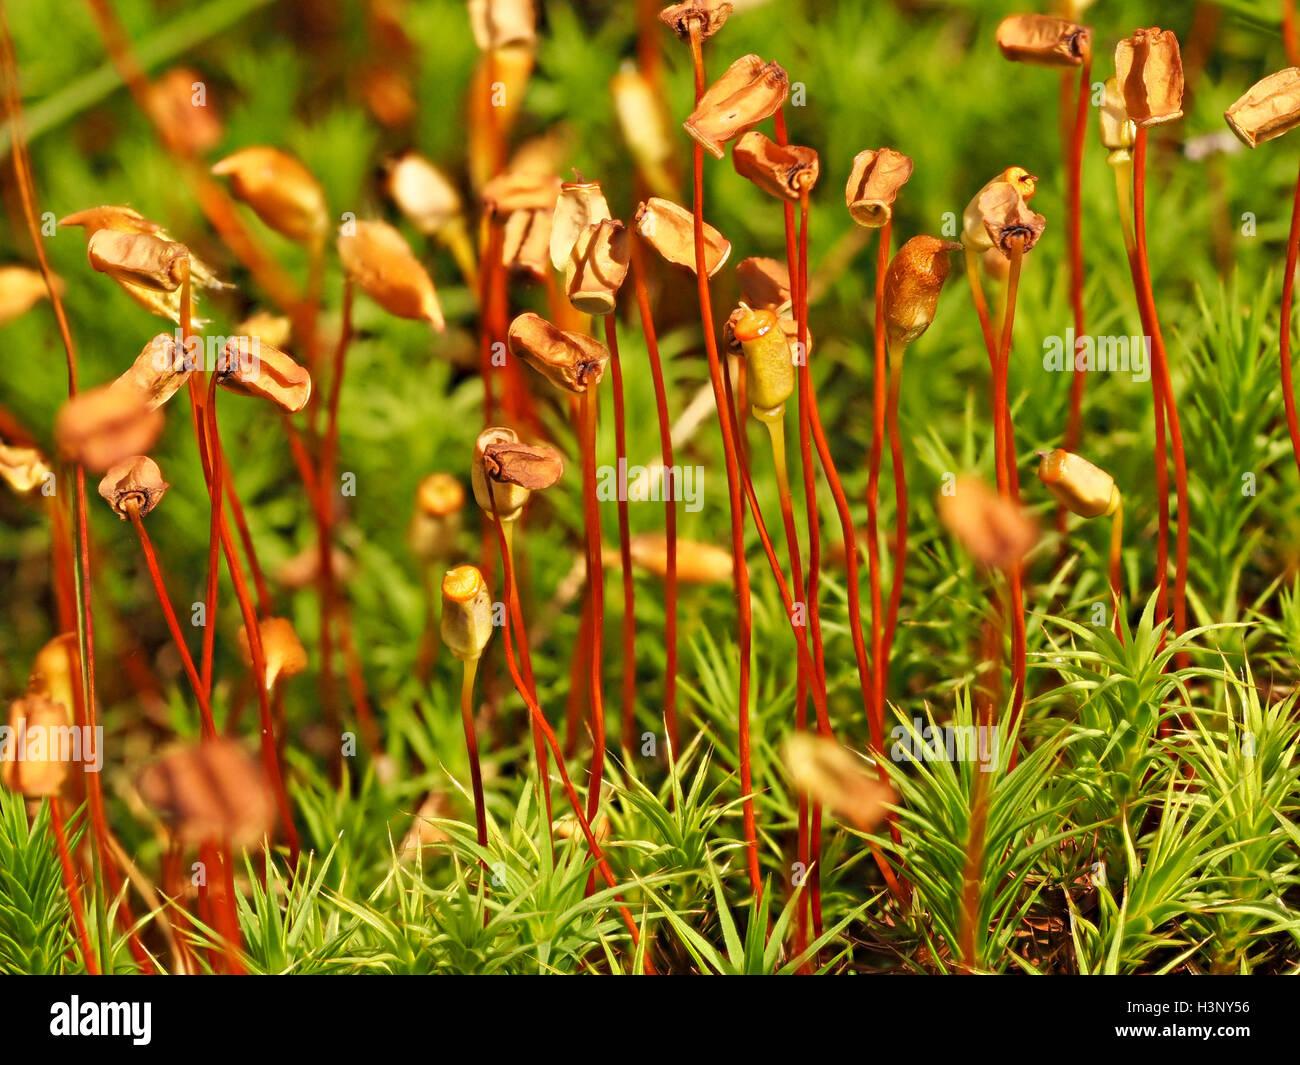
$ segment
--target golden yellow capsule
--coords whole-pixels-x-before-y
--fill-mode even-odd
[[[906,242],[890,263],[886,273],[884,313],[890,350],[895,358],[900,357],[902,348],[917,339],[928,329],[935,315],[939,296],[950,269],[949,253],[960,250],[960,244],[927,236],[917,236]]]
[[[732,319],[731,326],[733,334],[741,346],[746,362],[749,397],[755,418],[766,421],[782,417],[786,402],[794,392],[796,375],[794,362],[786,334],[782,331],[777,315],[770,310],[742,307]]]
[[[634,226],[638,234],[667,261],[694,271],[696,264],[694,241],[694,214],[669,200],[653,197],[640,204],[634,218]],[[713,277],[727,261],[731,251],[731,245],[718,230],[705,222],[703,226],[704,244],[704,259],[707,276]]]
[[[8,734],[0,745],[0,777],[5,787],[27,798],[41,798],[58,795],[67,781],[70,762],[61,756],[71,722],[70,709],[42,694],[30,693],[10,703]]]
[[[24,495],[49,482],[52,472],[42,454],[34,448],[11,446],[0,443],[0,479],[4,480],[15,493]]]
[[[866,762],[829,737],[816,736],[806,732],[795,732],[788,737],[783,751],[786,768],[796,789],[831,811],[841,820],[861,832],[871,832],[889,813],[889,804],[897,800],[894,790],[872,773]]]
[[[1227,123],[1240,140],[1251,148],[1281,136],[1300,123],[1300,68],[1290,67],[1269,75],[1254,85],[1228,108],[1224,115]]]
[[[1122,499],[1119,489],[1110,475],[1080,456],[1059,448],[1040,453],[1039,478],[1058,502],[1073,513],[1085,518],[1113,515],[1120,507]]]
[[[249,206],[268,227],[298,243],[311,244],[323,239],[328,227],[328,214],[323,190],[314,177],[299,160],[275,147],[253,146],[236,152],[211,167],[213,174],[230,177],[233,195]]]
[[[486,584],[479,570],[471,565],[462,565],[448,571],[442,580],[442,602],[441,633],[443,642],[457,658],[468,661],[477,660],[489,642],[493,627],[493,607]]]

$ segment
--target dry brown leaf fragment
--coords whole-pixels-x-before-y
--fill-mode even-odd
[[[1129,117],[1141,128],[1178,120],[1181,116],[1184,81],[1179,45],[1174,32],[1154,27],[1138,30],[1117,44],[1115,52],[1116,75]]]
[[[600,382],[609,359],[609,351],[603,344],[591,337],[579,333],[564,331],[532,312],[525,312],[512,321],[507,338],[510,352],[523,360],[558,387],[574,393],[583,393]]]
[[[1290,67],[1267,76],[1251,87],[1226,110],[1225,119],[1232,130],[1241,141],[1251,148],[1281,136],[1300,124],[1300,68]]]
[[[726,144],[760,122],[772,116],[784,103],[789,91],[789,79],[783,68],[775,62],[766,62],[756,55],[750,54],[738,58],[705,92],[684,124],[687,133],[715,157],[723,159]]]
[[[999,23],[996,34],[997,44],[1003,55],[1009,60],[1053,67],[1079,67],[1091,54],[1091,32],[1088,28],[1063,18],[1039,14],[1019,14],[1006,17]]]
[[[402,318],[428,321],[439,333],[445,329],[445,321],[433,282],[399,231],[386,223],[377,221],[356,221],[345,227],[338,239],[338,251],[347,276],[389,313]]]
[[[139,777],[137,786],[142,799],[166,821],[179,841],[192,845],[215,840],[227,840],[238,849],[258,844],[271,830],[275,820],[275,801],[260,766],[237,741],[222,737],[174,750],[146,768]]]
[[[807,732],[795,732],[788,737],[783,751],[786,768],[796,788],[835,814],[839,819],[860,832],[871,832],[888,814],[890,805],[898,800],[894,790],[870,771],[866,762],[831,738],[812,735]]]
[[[846,205],[854,222],[868,228],[879,228],[891,221],[893,205],[900,190],[910,178],[913,171],[913,161],[907,156],[889,147],[878,149],[865,149],[855,156],[845,190]]]
[[[772,196],[796,202],[806,192],[811,192],[819,177],[820,165],[818,153],[811,148],[795,145],[779,145],[761,132],[753,130],[744,134],[733,148],[732,158],[735,171]]]
[[[100,482],[98,492],[109,504],[122,521],[130,520],[133,512],[143,517],[154,509],[170,486],[164,481],[159,466],[149,456],[137,455],[111,467]]]
[[[1023,509],[1011,500],[1003,497],[977,477],[962,476],[941,493],[937,501],[937,511],[942,524],[977,562],[1000,570],[1019,562],[1035,544],[1038,534],[1036,523]]]
[[[694,271],[696,264],[694,241],[694,214],[669,200],[653,197],[640,205],[634,218],[634,226],[639,236],[643,238],[667,261]],[[705,222],[703,227],[704,235],[704,259],[707,276],[712,277],[725,265],[731,251],[731,244],[714,228]]]

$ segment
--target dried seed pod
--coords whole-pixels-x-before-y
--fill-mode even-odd
[[[82,464],[92,472],[103,472],[125,459],[151,450],[162,431],[164,418],[160,410],[150,408],[145,397],[136,390],[116,383],[79,392],[63,404],[56,416],[54,434],[60,455],[69,462]]]
[[[1290,67],[1269,75],[1255,84],[1225,111],[1225,119],[1232,130],[1243,143],[1252,148],[1283,135],[1300,123],[1300,68]]]
[[[503,229],[501,262],[506,268],[513,272],[525,275],[536,281],[544,281],[550,274],[549,252],[552,227],[552,213],[548,210],[518,210],[508,215]]]
[[[163,227],[142,215],[131,207],[119,205],[104,205],[67,215],[59,221],[59,226],[77,226],[83,228],[88,242],[100,229],[123,233],[148,235],[167,242],[175,242]],[[189,266],[192,286],[217,290],[234,287],[221,281],[213,269],[190,251]],[[132,286],[124,285],[130,294],[153,312],[173,317],[172,307],[179,308],[179,292],[173,294],[171,298],[163,301],[167,311],[156,310],[161,300],[158,293],[149,289],[133,290]]]
[[[602,379],[609,356],[608,348],[593,338],[582,334],[563,331],[531,311],[518,316],[512,321],[507,338],[510,352],[528,363],[531,367],[558,387],[574,393],[583,393]]]
[[[574,251],[580,237],[585,230],[612,217],[600,184],[593,182],[577,181],[562,183],[554,207],[549,246],[551,264],[556,271],[563,271],[574,262]]]
[[[731,331],[743,351],[748,371],[749,398],[754,416],[763,422],[783,417],[785,403],[793,393],[795,386],[795,368],[790,347],[776,314],[769,310],[753,310],[743,305],[730,318]]]
[[[694,214],[669,200],[653,197],[638,206],[633,225],[638,233],[667,261],[694,271],[696,266],[694,243]],[[712,278],[722,267],[731,253],[731,243],[705,221],[703,228],[706,273]]]
[[[0,267],[0,326],[6,325],[24,314],[48,294],[42,273],[23,266],[12,265]]]
[[[998,26],[996,36],[998,46],[1005,58],[1014,61],[1053,67],[1078,67],[1091,55],[1091,31],[1087,28],[1065,19],[1039,14],[1008,15]]]
[[[204,79],[197,71],[186,67],[175,67],[165,72],[149,85],[147,101],[149,110],[167,142],[191,156],[200,155],[216,147],[223,137],[222,125],[214,105],[208,101]]]
[[[433,282],[400,233],[387,223],[372,221],[357,221],[350,232],[343,232],[338,239],[339,255],[347,275],[368,295],[390,313],[398,317],[428,321],[439,333],[445,329],[444,318]]]
[[[733,4],[724,0],[686,0],[666,7],[659,14],[660,20],[675,32],[680,39],[689,40],[694,26],[701,40],[709,39],[720,30],[733,10]]]
[[[621,221],[608,219],[589,227],[580,234],[568,270],[567,296],[573,307],[584,314],[605,315],[615,311],[617,294],[626,277],[630,260],[629,234]]]
[[[219,385],[235,393],[268,399],[287,413],[295,413],[305,408],[311,396],[312,382],[309,371],[295,362],[290,356],[255,337],[231,337],[223,350],[217,371]]]
[[[1051,451],[1040,452],[1039,479],[1060,504],[1074,513],[1085,518],[1113,515],[1120,507],[1122,499],[1119,489],[1110,475],[1080,456],[1059,448]]]
[[[30,692],[10,704],[8,724],[9,733],[0,744],[0,779],[6,788],[29,799],[36,799],[59,795],[67,779],[70,761],[60,756],[69,752],[66,742],[71,721],[68,707],[39,693]]]
[[[447,473],[433,473],[421,481],[416,494],[416,505],[409,530],[408,539],[416,556],[426,562],[435,562],[446,558],[453,552],[460,535],[465,497],[465,491],[459,479]]]
[[[185,245],[162,240],[152,235],[103,229],[91,234],[88,243],[88,256],[91,266],[121,284],[141,287],[161,292],[173,292],[181,286],[184,275],[184,265],[189,253]]]
[[[846,204],[853,219],[857,224],[869,228],[880,228],[892,220],[892,210],[897,194],[910,178],[913,171],[913,162],[909,157],[888,147],[877,150],[866,149],[855,156],[845,191]]]
[[[936,311],[938,298],[950,269],[949,253],[962,249],[960,244],[926,236],[918,236],[907,241],[895,255],[888,267],[885,280],[884,312],[891,355],[900,357],[902,348],[916,340],[929,328]]]
[[[148,409],[157,409],[167,402],[185,383],[196,366],[187,360],[172,333],[160,333],[151,339],[127,370],[113,382],[113,387],[129,388],[144,398]]]
[[[794,145],[780,145],[758,131],[751,131],[744,134],[733,148],[732,158],[735,171],[772,196],[798,202],[803,193],[811,191],[819,178],[820,166],[818,153],[811,148]]]
[[[401,211],[422,234],[436,235],[461,218],[463,207],[460,194],[452,182],[428,160],[414,151],[408,151],[389,163],[386,176],[386,191]]]
[[[1014,247],[1018,244],[1023,252],[1028,252],[1035,246],[1045,228],[1046,220],[1044,216],[1032,210],[1018,192],[1010,184],[997,184],[982,194],[977,205],[987,234],[993,246],[1009,258]]]
[[[275,821],[275,800],[259,764],[234,740],[222,737],[175,750],[141,772],[137,785],[140,796],[166,820],[179,841],[193,845],[215,840],[228,840],[236,849],[257,845],[271,830]]]
[[[1020,167],[1008,167],[982,187],[969,203],[964,211],[961,241],[967,247],[982,253],[995,245],[987,224],[989,211],[999,205],[1017,212],[1028,212],[1027,206],[1022,208],[1005,190],[1007,186],[1026,203],[1035,194],[1037,178]],[[993,193],[997,193],[993,198],[985,199]]]
[[[1136,124],[1129,118],[1117,79],[1111,76],[1104,84],[1103,102],[1099,110],[1099,118],[1102,144],[1110,152],[1109,161],[1113,163],[1129,160],[1136,133]]]
[[[785,766],[796,789],[831,811],[842,821],[860,832],[871,832],[889,813],[889,804],[898,801],[893,789],[870,772],[866,762],[829,737],[816,736],[806,732],[795,732],[787,738],[783,751]]]
[[[471,76],[469,94],[467,155],[471,185],[480,190],[500,169],[500,147],[508,140],[521,108],[535,61],[534,49],[526,44],[494,48],[479,57]]]
[[[258,621],[265,670],[263,680],[266,691],[270,692],[280,678],[289,678],[305,671],[308,665],[307,653],[289,620],[281,617],[265,617]],[[238,637],[241,655],[246,665],[253,668],[253,657],[247,631],[242,625]]]
[[[484,208],[490,216],[500,220],[518,211],[544,211],[549,214],[554,212],[562,185],[561,180],[552,173],[535,169],[530,166],[522,167],[512,162],[511,168],[491,180],[482,188],[481,197]]]
[[[1139,127],[1148,127],[1177,120],[1182,116],[1182,101],[1184,86],[1182,63],[1178,42],[1173,32],[1154,27],[1135,31],[1133,35],[1118,42],[1115,52],[1116,77],[1124,99],[1127,113]]]
[[[791,302],[791,289],[788,265],[772,258],[751,257],[742,260],[735,266],[743,301],[750,307],[775,310]]]
[[[687,133],[715,157],[723,159],[726,144],[758,123],[772,116],[785,102],[789,89],[789,81],[785,70],[776,62],[765,62],[756,55],[750,54],[737,59],[719,79],[707,89],[684,124]]]
[[[518,486],[531,492],[545,489],[558,482],[563,473],[563,459],[555,449],[544,445],[530,445],[515,441],[501,441],[487,444],[483,450],[482,469],[489,482]]]
[[[154,509],[170,485],[163,480],[160,469],[156,463],[147,456],[139,455],[117,464],[108,470],[98,487],[98,492],[109,504],[122,521],[130,520],[133,511],[142,517]]]
[[[49,482],[53,476],[52,471],[40,452],[34,448],[11,446],[0,443],[0,479],[4,480],[15,493],[24,495]]]
[[[518,434],[511,428],[498,426],[485,428],[476,439],[471,470],[471,485],[475,501],[485,514],[491,517],[495,506],[496,515],[504,522],[518,519],[530,494],[529,490],[522,486],[508,483],[500,484],[490,481],[486,457],[489,448],[519,443]]]
[[[450,819],[452,812],[450,802],[444,793],[432,792],[424,798],[399,849],[399,858],[403,861],[413,861],[420,857],[423,851],[438,844],[449,842],[451,838],[445,830],[434,822],[441,819]]]
[[[649,80],[630,62],[625,62],[611,82],[610,87],[617,119],[632,158],[651,192],[663,194],[672,190],[674,183],[670,170],[674,152],[664,103]]]
[[[463,565],[447,571],[442,582],[442,601],[441,634],[443,642],[457,658],[466,661],[477,661],[488,644],[493,629],[493,605],[485,582],[479,570],[471,565]]]
[[[562,839],[585,840],[586,836],[576,818],[572,815],[567,815],[554,821],[553,830],[556,837]],[[590,825],[591,831],[598,844],[604,845],[610,837],[610,826],[608,818],[603,814],[598,814],[594,821]]]
[[[230,177],[232,193],[252,209],[265,225],[293,241],[311,245],[323,240],[328,228],[328,214],[323,190],[314,177],[299,160],[275,147],[253,146],[236,152],[212,166],[212,174]]]
[[[470,0],[468,5],[472,31],[477,47],[483,51],[511,47],[533,47],[536,42],[536,18],[532,0]]]
[[[235,332],[239,335],[255,338],[261,343],[275,348],[282,349],[288,346],[292,337],[292,322],[287,316],[278,315],[265,311],[258,311],[237,325]]]
[[[677,543],[677,578],[681,583],[692,584],[722,583],[731,581],[734,567],[732,554],[727,550],[712,544],[679,539]],[[633,535],[630,542],[632,562],[638,567],[662,579],[667,574],[668,554],[666,535],[659,533]]]
[[[961,545],[978,563],[1002,570],[1018,563],[1036,543],[1038,534],[1035,522],[1024,510],[1010,499],[1004,498],[977,477],[963,476],[957,479],[950,493],[946,491],[938,497],[937,510],[941,522]]]

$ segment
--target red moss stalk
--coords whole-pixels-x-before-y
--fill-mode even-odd
[[[752,776],[749,697],[752,626],[749,579],[744,547],[744,509],[738,463],[738,444],[733,431],[714,326],[703,230],[703,149],[698,141],[692,140],[695,272],[699,307],[712,386],[721,429],[727,470],[735,594],[737,601],[737,642],[739,654],[738,729],[738,756],[748,874],[754,895],[761,896],[762,888]],[[696,102],[703,95],[706,81],[699,23],[693,20],[690,30],[690,42],[694,72]]]
[[[1182,433],[1165,345],[1154,298],[1147,249],[1145,211],[1148,128],[1139,126],[1134,145],[1134,226],[1137,268],[1140,285],[1139,300],[1145,305],[1155,364],[1153,378],[1159,378],[1169,429],[1178,506],[1174,590],[1174,632],[1180,634],[1186,631],[1186,588],[1189,553],[1189,498],[1186,459]],[[1187,652],[1177,655],[1178,668],[1183,668],[1188,660]]]
[[[871,614],[871,655],[874,668],[875,697],[878,704],[884,707],[888,685],[889,661],[883,650],[883,618],[879,547],[879,487],[885,431],[886,381],[888,372],[884,314],[884,286],[890,253],[892,224],[888,221],[880,230],[877,254],[874,302],[874,350],[872,439],[869,453],[867,541]],[[901,585],[896,576],[895,583]]]
[[[1296,184],[1287,246],[1286,265],[1282,288],[1279,333],[1279,348],[1281,379],[1286,418],[1298,472],[1300,472],[1300,422],[1298,422],[1292,374],[1292,309],[1297,263],[1297,253],[1300,248],[1300,174]]]
[[[65,825],[61,802],[57,795],[52,795],[48,801],[50,822],[54,833],[58,858],[76,934],[84,965],[90,975],[99,975],[100,971],[91,947],[77,873],[71,856],[65,831]]]
[[[632,749],[635,733],[636,662],[635,657],[635,597],[630,540],[629,505],[626,492],[619,490],[617,504],[623,607],[621,623],[622,653],[622,744],[627,749]],[[624,385],[617,336],[616,313],[604,316],[605,341],[610,353],[610,367],[612,376],[616,450],[616,459],[621,480],[627,465]]]
[[[666,659],[664,686],[664,719],[670,747],[675,757],[681,752],[677,711],[678,625],[677,527],[675,460],[663,367],[645,278],[643,253],[639,238],[634,233],[631,237],[631,274],[653,379],[662,464],[665,471],[664,484],[665,528],[667,558],[664,581],[665,613],[664,635]]]
[[[597,394],[593,386],[580,396],[580,433],[583,462],[584,523],[588,574],[587,587],[590,607],[589,656],[589,708],[593,747],[587,803],[587,820],[593,823],[599,811],[603,779],[606,739],[605,709],[603,699],[603,649],[604,601],[603,557],[600,518],[596,489],[596,428],[598,408]]]

